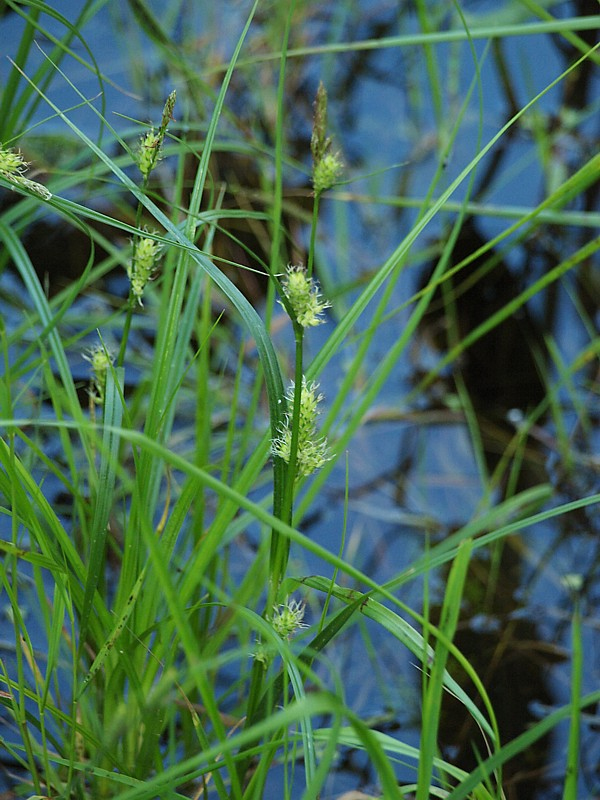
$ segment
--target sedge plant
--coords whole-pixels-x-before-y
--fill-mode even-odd
[[[575,797],[581,711],[600,699],[582,689],[582,621],[577,594],[573,616],[573,679],[570,699],[511,741],[504,742],[486,686],[454,642],[473,553],[598,502],[597,494],[557,503],[548,483],[494,499],[498,482],[478,458],[482,500],[472,517],[385,580],[372,576],[344,552],[302,532],[302,521],[375,406],[377,398],[410,346],[436,291],[469,263],[450,264],[451,241],[443,245],[429,282],[398,305],[394,298],[429,225],[451,210],[462,220],[475,201],[456,198],[487,154],[551,88],[566,81],[578,62],[596,58],[571,24],[567,38],[580,52],[571,66],[522,107],[486,142],[483,138],[459,174],[445,182],[447,157],[457,143],[470,92],[482,94],[479,61],[457,118],[444,119],[443,75],[435,56],[437,30],[419,3],[427,70],[443,135],[436,170],[411,226],[377,267],[337,298],[318,245],[329,195],[341,201],[342,156],[331,147],[324,80],[318,89],[305,157],[312,157],[310,210],[296,218],[308,227],[306,267],[285,251],[293,233],[282,228],[284,169],[299,166],[286,152],[285,99],[289,39],[306,9],[299,1],[268,20],[280,67],[272,148],[252,143],[264,175],[263,205],[244,209],[227,206],[221,186],[211,182],[214,154],[232,144],[219,127],[234,116],[225,103],[234,78],[254,63],[244,52],[262,4],[257,0],[242,23],[230,57],[213,82],[200,78],[189,53],[145,4],[135,4],[135,20],[180,83],[168,96],[155,130],[129,119],[126,131],[116,131],[70,77],[64,61],[97,8],[90,2],[73,22],[41,3],[15,4],[24,16],[23,39],[2,98],[0,184],[15,200],[0,216],[3,268],[11,261],[28,301],[0,325],[3,371],[0,401],[1,580],[9,616],[11,646],[0,653],[0,704],[10,726],[2,735],[2,749],[29,797],[137,799],[195,797],[248,800],[272,796],[315,798],[324,792],[342,748],[363,750],[374,770],[377,797],[502,798],[505,764],[567,720],[570,726],[565,798]],[[368,624],[419,665],[420,741],[418,748],[360,715],[332,658],[338,644],[359,622]],[[74,282],[49,295],[24,244],[26,225],[49,213],[85,231],[94,251]],[[481,337],[598,251],[599,242],[592,237],[466,336],[454,336],[447,351],[403,400],[407,408]],[[271,247],[252,254],[269,282],[267,310],[257,309],[227,275],[215,243],[228,222],[247,217]],[[591,156],[571,175],[553,184],[538,206],[512,215],[513,222],[484,248],[506,245],[535,232],[547,214],[556,220],[597,178],[598,156]],[[456,696],[485,742],[476,768],[466,772],[439,752],[438,733],[445,692]],[[27,131],[42,104],[62,125],[73,146],[48,179],[26,173]],[[599,350],[592,332],[569,367],[550,343],[560,378],[527,421],[534,428],[545,409],[560,418],[560,392]],[[26,69],[35,34],[47,15],[64,30],[33,75]],[[53,82],[63,82],[100,127],[95,139],[53,97]],[[404,592],[421,580],[425,598],[434,590],[432,577],[445,569],[440,618],[434,623],[427,604],[408,603]],[[403,312],[407,315],[400,334],[375,365],[370,360],[376,330]],[[270,322],[282,307],[293,341],[289,369]],[[103,278],[118,271],[128,288],[121,297],[103,303]],[[347,366],[337,391],[327,383],[327,366],[343,353]],[[291,547],[322,565],[321,574],[309,574],[290,561]],[[481,449],[467,397],[462,406],[475,453]],[[472,46],[471,21],[459,15],[455,34]],[[85,68],[102,83],[102,69],[85,43]],[[328,330],[309,364],[306,347]],[[179,107],[195,113],[178,126]],[[453,675],[456,665],[468,679],[468,688]],[[543,20],[559,35],[564,22]],[[110,207],[91,201],[109,195]]]

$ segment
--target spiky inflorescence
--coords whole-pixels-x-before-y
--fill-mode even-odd
[[[14,184],[28,189],[46,200],[52,199],[52,194],[46,187],[39,183],[23,177],[29,166],[20,153],[13,150],[5,148],[0,144],[0,175]]]
[[[318,284],[313,278],[308,276],[304,266],[287,265],[286,273],[281,282],[283,290],[298,323],[303,327],[312,327],[323,323],[322,315],[330,303],[322,299]]]
[[[171,122],[176,98],[176,93],[174,89],[168,97],[164,106],[160,126],[158,132],[154,132],[154,128],[150,128],[140,141],[138,159],[138,166],[145,180],[149,177],[150,173],[161,158],[161,152],[169,121]]]
[[[92,347],[84,357],[91,364],[93,389],[91,395],[93,399],[97,404],[102,405],[104,401],[107,373],[114,360],[113,356],[103,345],[99,344]]]
[[[27,171],[29,164],[24,159],[21,153],[11,149],[7,149],[0,145],[0,172],[9,177],[9,176],[14,178],[15,175],[21,175]]]
[[[300,601],[286,599],[286,603],[273,607],[273,614],[269,619],[273,628],[282,639],[288,640],[292,638],[300,629],[308,627],[303,621],[305,610],[305,603]]]
[[[151,128],[140,141],[139,147],[138,164],[140,171],[146,180],[150,173],[157,163],[160,158],[160,153],[161,143],[153,128]]]
[[[127,273],[130,280],[131,288],[133,294],[137,299],[140,305],[142,305],[142,298],[145,287],[149,280],[151,280],[158,257],[162,246],[155,240],[148,237],[136,239],[134,243],[132,256],[127,268]]]
[[[327,92],[321,80],[318,87],[314,104],[315,111],[314,116],[311,140],[311,150],[313,157],[313,162],[316,164],[322,159],[331,143],[331,139],[327,137],[326,133],[327,129]]]
[[[320,161],[314,164],[313,173],[313,183],[314,193],[318,195],[334,186],[343,171],[343,163],[339,153],[326,153]]]
[[[314,382],[308,382],[303,378],[300,401],[300,407],[297,442],[296,467],[298,477],[311,475],[323,466],[330,458],[326,437],[318,435],[316,424],[318,415],[318,403],[323,399],[323,395],[315,393],[319,385]],[[288,409],[285,414],[285,418],[280,430],[280,436],[272,442],[272,453],[289,463],[291,456],[293,407],[295,390],[293,383],[286,394]]]
[[[318,196],[335,185],[343,169],[343,163],[339,153],[330,153],[331,138],[326,136],[327,126],[327,92],[322,82],[320,81],[314,105],[315,110],[311,140],[311,150],[313,158],[313,171],[312,178],[314,194]]]

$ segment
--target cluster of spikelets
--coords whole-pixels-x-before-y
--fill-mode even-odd
[[[287,406],[282,423],[271,447],[272,454],[289,464],[293,457],[292,452],[294,441],[296,445],[295,465],[297,478],[311,475],[325,464],[330,458],[327,440],[317,432],[318,405],[324,397],[317,392],[318,384],[308,381],[303,376],[299,399],[297,398],[298,388],[292,383],[285,396]],[[289,265],[281,281],[281,287],[284,297],[282,303],[296,323],[303,328],[314,327],[324,322],[323,315],[330,304],[322,298],[318,284],[303,266]],[[327,92],[320,82],[315,102],[315,112],[311,142],[311,150],[313,158],[313,187],[316,198],[336,183],[343,167],[339,153],[330,152],[331,140],[327,135]],[[293,431],[296,422],[297,429],[295,438]]]
[[[113,356],[101,343],[92,347],[84,357],[91,365],[91,374],[92,372],[90,395],[92,401],[100,406],[104,404],[107,374],[114,360]]]
[[[318,284],[313,278],[308,276],[304,266],[289,265],[284,276],[281,280],[282,288],[294,318],[304,328],[316,326],[324,322],[323,313],[331,304],[322,299]]]
[[[139,236],[132,242],[132,253],[127,266],[127,274],[130,281],[132,296],[142,305],[142,299],[146,285],[152,279],[162,248],[158,241],[150,236]],[[137,162],[145,184],[162,156],[162,149],[169,122],[173,119],[173,112],[177,93],[173,91],[168,97],[164,105],[161,122],[157,132],[152,128],[141,138],[137,156]]]
[[[272,614],[266,617],[274,631],[282,640],[289,642],[300,630],[309,627],[303,622],[305,611],[305,602],[287,598],[285,602],[273,607]],[[272,646],[262,641],[257,641],[253,655],[254,659],[260,663],[266,668],[272,660],[276,652]]]
[[[146,231],[147,235],[139,235],[134,238],[131,245],[131,254],[125,269],[130,282],[131,294],[141,306],[145,287],[153,277],[162,248],[160,242],[155,238],[158,234]],[[160,127],[156,133],[152,127],[140,140],[137,158],[137,163],[146,184],[151,172],[159,162],[162,154],[162,147],[168,124],[172,117],[176,97],[175,90],[168,97],[164,107]],[[90,397],[93,403],[102,406],[104,403],[107,374],[114,360],[113,355],[102,345],[95,345],[83,356],[91,365],[91,382]]]
[[[298,398],[295,384],[291,384],[285,395],[286,409],[278,437],[273,440],[271,448],[272,454],[288,463],[292,460],[292,447],[295,439],[295,473],[297,478],[311,475],[325,464],[330,458],[326,437],[319,435],[317,429],[318,407],[324,396],[318,392],[318,384],[303,377]],[[318,284],[302,265],[289,265],[281,280],[282,304],[301,328],[313,327],[324,323],[323,314],[331,304],[322,298]],[[329,153],[330,140],[325,137],[327,95],[321,84],[317,95],[315,121],[311,146],[313,157],[313,188],[317,196],[334,185],[342,169],[342,164],[338,154]],[[141,305],[145,287],[152,278],[162,248],[154,233],[134,238],[132,252],[127,268],[132,294]],[[174,91],[166,102],[159,130],[150,129],[140,141],[137,162],[145,184],[161,156],[161,150],[168,123],[172,116],[175,97]],[[268,620],[276,634],[287,642],[302,628],[307,627],[303,622],[305,606],[302,602],[287,599],[285,603],[275,607]],[[92,379],[91,397],[95,403],[104,404],[106,377],[114,358],[102,345],[91,348],[86,358],[91,363]],[[259,642],[254,658],[267,665],[273,656],[269,648]],[[12,174],[20,176],[25,164],[12,153]],[[11,163],[6,151],[0,151],[6,156],[6,165]],[[0,175],[6,169],[0,159]],[[295,438],[293,434],[294,422],[297,426]]]
[[[343,164],[339,152],[330,152],[331,140],[326,134],[327,128],[327,93],[321,81],[318,88],[315,103],[315,112],[311,142],[311,148],[313,159],[313,173],[312,178],[314,194],[318,196],[335,185],[343,169]]]
[[[327,439],[318,434],[317,429],[318,405],[323,398],[323,394],[317,393],[318,385],[314,382],[308,382],[304,376],[300,390],[296,455],[296,474],[298,478],[310,475],[323,466],[329,458]],[[322,298],[318,284],[306,271],[304,267],[289,265],[281,282],[282,289],[285,296],[285,305],[299,325],[304,328],[316,326],[324,322],[323,314],[330,304]],[[292,382],[285,396],[287,407],[278,437],[272,441],[272,454],[289,463],[292,455],[294,405],[297,387]]]
[[[161,249],[161,245],[155,239],[148,237],[144,237],[133,240],[132,255],[127,267],[127,273],[130,283],[132,294],[142,306],[142,299],[145,287],[152,278]]]
[[[299,407],[296,460],[296,473],[298,478],[311,475],[323,466],[330,459],[329,450],[326,437],[319,435],[317,429],[318,405],[323,398],[323,394],[317,394],[318,385],[314,382],[309,382],[303,377]],[[285,396],[288,407],[279,431],[279,435],[272,443],[272,454],[281,458],[288,464],[291,460],[293,416],[293,408],[295,396],[295,386],[292,382]]]
[[[162,148],[168,125],[173,118],[173,114],[176,98],[176,92],[174,89],[169,95],[163,108],[161,122],[157,133],[152,127],[140,141],[138,157],[138,166],[145,182],[147,181],[152,171],[156,166],[162,155]]]
[[[277,634],[283,639],[289,641],[300,629],[308,627],[303,621],[305,610],[305,604],[300,601],[287,599],[286,602],[273,608],[273,613],[269,618],[270,623]]]
[[[295,463],[294,474],[296,479],[311,475],[323,466],[331,457],[326,437],[319,434],[317,429],[318,407],[324,396],[318,392],[318,384],[302,376],[301,387],[292,382],[285,395],[286,408],[277,436],[271,443],[271,453],[288,464]],[[281,303],[291,316],[294,325],[304,329],[317,326],[324,322],[324,312],[331,304],[322,298],[320,287],[308,270],[302,266],[289,265],[280,281],[282,296]],[[331,140],[326,136],[327,96],[322,82],[317,92],[311,149],[313,157],[313,184],[314,194],[317,202],[321,194],[336,183],[343,167],[339,154],[330,152]],[[286,598],[285,603],[273,607],[273,612],[267,618],[276,634],[287,643],[302,628],[308,627],[303,623],[305,607],[303,602]],[[255,660],[267,667],[273,656],[272,647],[259,641],[254,656]]]
[[[25,177],[25,173],[29,167],[29,163],[25,161],[21,153],[0,144],[0,176],[14,185],[30,190],[45,200],[50,200],[52,196],[51,192],[43,185]]]

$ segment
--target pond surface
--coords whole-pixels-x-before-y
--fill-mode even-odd
[[[597,253],[518,311],[439,374],[438,380],[416,392],[427,372],[446,351],[449,314],[440,294],[348,447],[349,485],[345,555],[353,564],[382,584],[492,503],[543,482],[553,487],[549,508],[600,492],[599,368],[591,347],[600,326],[600,284]],[[307,192],[312,103],[319,79],[328,87],[330,131],[345,160],[349,182],[323,201],[316,264],[324,293],[335,301],[331,321],[309,335],[307,361],[315,355],[362,286],[412,228],[456,121],[461,130],[446,154],[435,192],[438,197],[513,113],[543,89],[576,59],[572,47],[555,36],[535,34],[499,41],[441,42],[428,64],[424,47],[389,41],[389,47],[290,58],[286,106],[289,155],[306,168],[289,167],[288,194]],[[532,526],[473,559],[456,643],[486,681],[506,742],[553,708],[569,702],[570,632],[573,598],[562,581],[565,575],[580,575],[586,667],[583,692],[599,686],[600,532],[596,507],[590,506]],[[379,327],[368,352],[374,371],[401,335],[412,311],[408,302],[427,281],[462,203],[468,199],[467,221],[451,255],[456,265],[546,197],[563,174],[572,174],[599,148],[599,74],[583,67],[544,96],[478,166],[472,187],[465,180],[452,195],[453,211],[437,216],[416,244],[389,298],[387,322]],[[597,185],[572,203],[573,226],[545,225],[510,249],[495,248],[496,262],[489,270],[489,253],[460,272],[454,323],[462,338],[592,237],[599,222]],[[172,82],[177,86],[184,120],[191,114],[183,76],[164,76],[159,54],[141,33],[128,4],[109,3],[81,30],[103,73],[107,118],[122,131],[129,123],[116,115],[156,120]],[[407,654],[366,623],[368,638],[353,630],[332,654],[358,713],[411,744],[418,745],[420,673]],[[292,33],[291,48],[401,37],[419,30],[417,15],[395,1],[313,5]],[[507,771],[507,798],[561,798],[567,734],[565,726]],[[247,3],[197,3],[180,32],[182,47],[203,47],[199,65],[226,61],[232,44],[214,31],[240,32]],[[277,63],[266,61],[243,65],[232,84],[230,106],[256,138],[272,121]],[[300,528],[336,552],[341,542],[346,475],[343,459],[328,478]],[[478,736],[448,700],[441,733],[441,752],[466,768],[475,765],[470,742]],[[582,726],[580,797],[600,794],[598,718],[589,714]],[[347,752],[324,797],[352,789],[373,790],[374,773],[359,753]],[[331,400],[370,321],[368,312],[359,320],[354,337],[319,377],[322,391]],[[518,2],[473,2],[463,6],[470,25],[491,26],[499,16],[514,23],[526,14]],[[265,53],[272,32],[266,10],[250,33],[248,53]],[[98,80],[75,61],[63,68],[84,95],[97,94]],[[529,409],[541,410],[515,458],[501,461]],[[450,3],[432,6],[431,27],[441,31],[460,27]],[[15,14],[0,19],[0,42],[17,42],[22,23]],[[292,552],[291,574],[323,573],[324,566]],[[420,610],[423,587],[417,580],[402,587],[402,601]],[[469,396],[479,436],[479,454],[460,402],[461,392]],[[290,330],[284,326],[275,338],[284,362],[291,357]],[[296,249],[301,256],[308,243],[308,227],[295,225]],[[429,588],[434,602],[442,598],[445,574],[435,574]],[[74,22],[81,5],[65,1],[55,6]],[[17,291],[12,274],[4,273],[0,287],[7,297]],[[439,70],[442,97],[432,92],[427,69]],[[100,295],[73,308],[80,324]],[[63,108],[78,101],[63,88],[55,99]],[[357,402],[372,376],[356,375]],[[543,407],[548,381],[555,386],[554,405]],[[482,472],[498,475],[490,498]],[[84,377],[87,365],[74,353],[72,368]],[[596,4],[579,3],[580,16],[598,13]],[[94,127],[94,117],[81,110],[74,119]],[[581,32],[588,42],[596,42],[597,30]],[[585,367],[567,372],[589,351]],[[115,276],[110,291],[125,291]],[[569,13],[572,3],[552,7]],[[10,67],[0,63],[0,81]],[[261,288],[250,287],[258,304]],[[142,331],[135,346],[146,347]]]

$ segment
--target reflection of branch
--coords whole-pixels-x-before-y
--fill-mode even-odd
[[[562,105],[566,108],[580,110],[587,106],[591,79],[593,71],[598,65],[591,59],[586,59],[572,72],[567,77],[563,83],[564,91]],[[570,62],[584,51],[571,41],[566,42],[561,38],[556,38],[556,46],[563,54],[566,62]],[[579,17],[588,16],[592,17],[598,13],[598,0],[575,0],[576,11],[575,15]],[[584,46],[590,49],[596,44],[599,30],[595,28],[581,30],[576,37]]]

